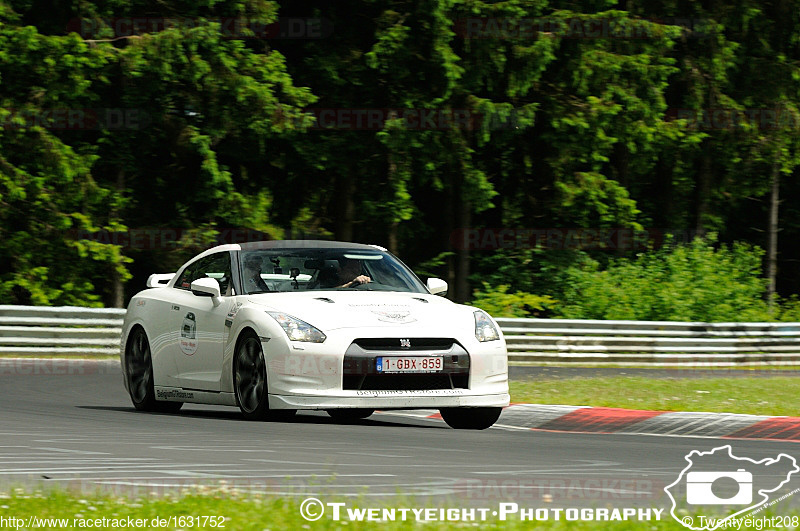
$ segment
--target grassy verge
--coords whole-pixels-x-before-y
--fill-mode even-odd
[[[776,376],[767,378],[761,377],[720,377],[696,379],[672,378],[651,378],[635,376],[585,377],[557,379],[517,380],[510,383],[512,402],[524,402],[542,404],[561,404],[672,411],[695,411],[720,412],[786,416],[800,416],[800,402],[797,397],[797,391],[800,381],[797,377]]]
[[[375,508],[418,508],[433,507],[414,503],[402,498],[385,502],[372,501],[337,500],[345,503],[339,521],[332,519],[330,506],[318,521],[307,521],[300,515],[302,498],[280,498],[243,494],[224,488],[206,488],[203,493],[198,492],[131,499],[100,494],[89,496],[61,491],[33,492],[17,489],[10,493],[0,493],[0,512],[4,528],[24,529],[8,519],[22,519],[27,526],[29,518],[45,519],[37,521],[33,528],[46,529],[114,528],[113,519],[119,528],[176,529],[280,530],[285,529],[399,529],[422,528],[429,530],[474,528],[519,530],[532,528],[553,530],[572,529],[582,530],[595,529],[629,530],[646,528],[653,531],[685,529],[664,510],[660,520],[640,521],[635,519],[619,522],[597,521],[593,522],[565,521],[563,515],[557,521],[552,510],[547,521],[523,521],[519,513],[509,515],[503,522],[491,515],[491,510],[499,509],[499,503],[484,504],[490,511],[485,520],[477,516],[474,521],[429,521],[421,524],[410,517],[404,522],[399,517],[394,521],[355,521],[348,518],[349,510]],[[468,509],[462,504],[453,503],[442,506],[446,509]],[[152,523],[155,518],[167,521],[165,525]],[[60,519],[64,525],[46,519]],[[131,524],[129,518],[145,525]],[[434,509],[433,515],[441,515],[438,509]],[[197,518],[190,525],[189,517]],[[326,504],[334,500],[323,499]],[[185,517],[183,521],[176,521],[180,517]],[[790,516],[799,514],[794,510]]]
[[[555,362],[521,362],[512,360],[508,364],[513,367],[549,367],[562,369],[577,368],[629,369],[647,369],[657,371],[674,371],[679,372],[684,371],[688,373],[692,371],[715,372],[724,372],[728,371],[741,372],[758,372],[765,373],[779,371],[800,371],[800,364],[794,365],[772,365],[762,362],[747,364],[738,364],[727,366],[705,366],[697,364],[683,365],[668,365],[656,366],[643,363],[618,363],[610,362],[600,363],[568,362],[561,361]]]
[[[45,359],[68,360],[72,362],[97,361],[101,361],[114,360],[119,361],[120,357],[118,354],[112,355],[75,356],[67,354],[0,354],[0,359],[14,360],[19,359],[24,360]]]

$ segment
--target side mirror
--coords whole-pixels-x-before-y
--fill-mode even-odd
[[[165,287],[172,279],[175,273],[169,273],[167,274],[153,274],[149,276],[146,285],[148,288],[161,287]]]
[[[220,285],[216,279],[205,277],[196,280],[191,283],[191,290],[194,295],[199,296],[208,296],[213,298],[217,298],[221,296]]]
[[[441,294],[442,296],[446,295],[448,288],[447,282],[441,279],[437,278],[428,278],[426,283],[427,287],[431,294]]]

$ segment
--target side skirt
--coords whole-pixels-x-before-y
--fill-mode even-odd
[[[236,401],[233,393],[217,392],[184,389],[175,387],[155,386],[156,399],[160,401],[165,401],[208,404],[213,405],[236,406]]]

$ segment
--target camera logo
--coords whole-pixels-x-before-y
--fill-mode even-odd
[[[670,515],[685,528],[694,531],[716,531],[732,524],[732,520],[750,514],[769,503],[774,504],[799,490],[786,492],[790,487],[785,487],[800,470],[794,457],[784,453],[758,460],[735,455],[730,444],[707,451],[692,450],[685,457],[686,465],[675,481],[663,488],[672,503]]]
[[[686,477],[686,499],[688,504],[697,505],[750,505],[753,500],[753,474],[739,468],[736,472],[689,472]],[[723,497],[714,493],[713,486],[726,483],[730,485],[738,485],[738,492],[731,497]]]

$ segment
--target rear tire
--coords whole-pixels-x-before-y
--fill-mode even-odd
[[[157,401],[155,396],[151,352],[146,334],[142,328],[137,326],[131,333],[126,348],[125,360],[126,366],[126,375],[130,397],[135,408],[140,411],[173,413],[179,411],[184,404],[180,402]]]
[[[359,408],[348,408],[346,409],[331,409],[327,410],[328,415],[337,421],[349,423],[364,419],[370,416],[374,413],[375,409]]]
[[[499,407],[463,407],[461,408],[444,408],[440,409],[440,413],[445,422],[451,427],[455,429],[464,429],[481,430],[489,428],[498,420],[503,408]]]

